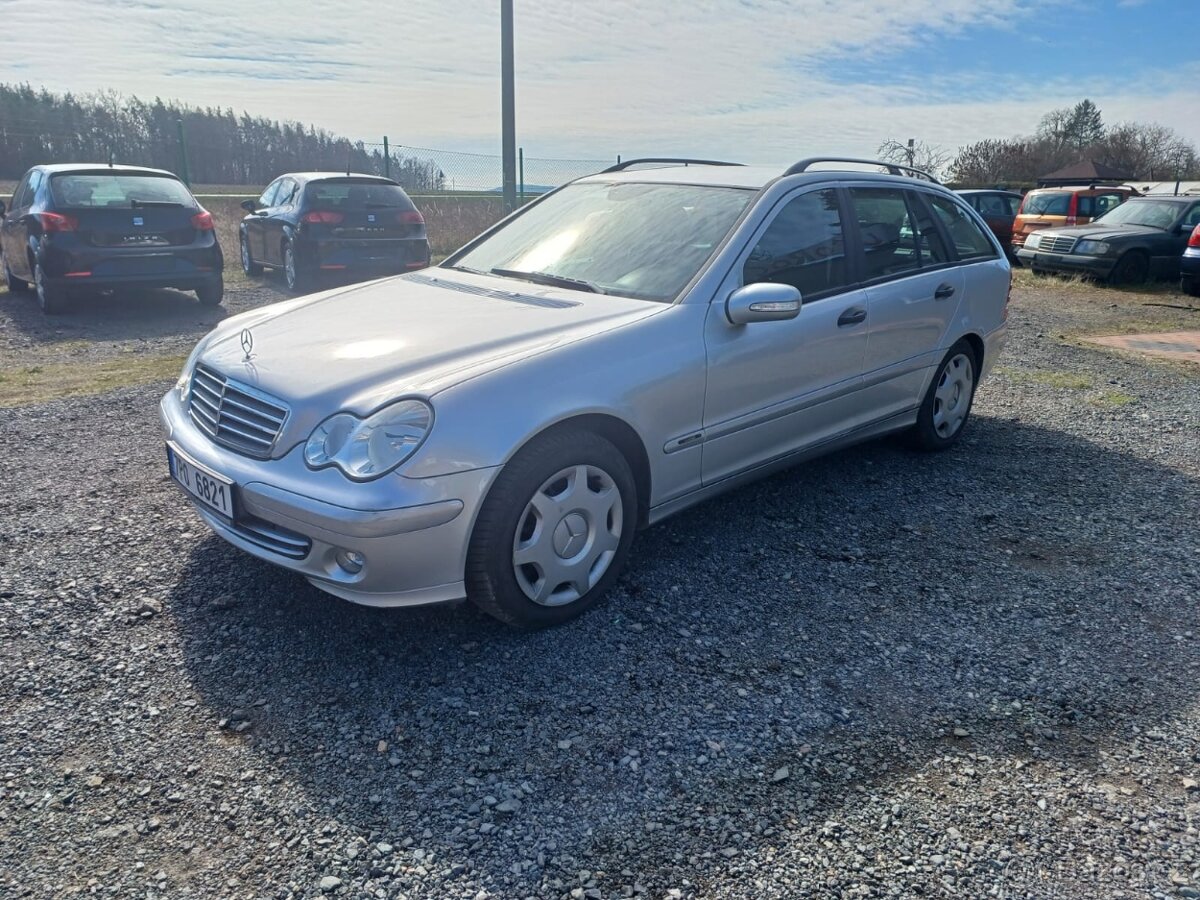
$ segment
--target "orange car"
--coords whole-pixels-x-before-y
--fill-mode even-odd
[[[1013,222],[1012,243],[1014,251],[1020,249],[1030,233],[1046,228],[1082,224],[1086,224],[1119,205],[1132,196],[1137,196],[1138,192],[1129,186],[1065,186],[1041,188],[1029,191],[1025,196]]]

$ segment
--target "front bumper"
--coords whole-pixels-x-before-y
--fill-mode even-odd
[[[1018,259],[1025,265],[1033,269],[1059,272],[1063,273],[1088,275],[1099,278],[1107,278],[1111,273],[1117,261],[1114,257],[1077,254],[1056,254],[1022,248],[1017,251]]]
[[[299,445],[280,459],[254,460],[215,444],[193,425],[174,389],[160,402],[160,417],[168,443],[195,462],[234,481],[235,516],[233,520],[193,503],[201,517],[223,539],[252,555],[303,575],[315,586],[344,599],[370,606],[410,606],[458,599],[465,596],[464,574],[467,548],[476,514],[499,467],[480,469],[433,478],[411,479],[395,473],[366,484],[355,484],[331,469],[315,472],[304,466]],[[352,575],[337,563],[338,550],[358,552],[366,562],[361,571]]]

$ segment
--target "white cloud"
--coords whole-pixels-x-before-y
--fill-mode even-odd
[[[653,3],[611,0],[607,4],[517,0],[518,138],[531,155],[602,156],[683,152],[781,163],[814,152],[870,154],[882,139],[912,137],[953,147],[986,137],[1030,131],[1044,110],[1090,96],[1109,119],[1158,120],[1200,141],[1200,94],[1185,87],[1196,83],[1194,66],[1112,80],[1082,73],[1051,84],[1022,82],[1020,60],[1005,61],[1002,72],[975,71],[927,82],[901,71],[886,84],[838,85],[822,72],[829,59],[880,60],[898,48],[918,48],[969,29],[1007,29],[1031,25],[1032,0],[941,0],[937,3],[901,4],[871,0],[707,0]],[[352,137],[372,139],[387,133],[394,143],[494,152],[499,148],[498,5],[494,0],[387,4],[357,0],[328,3],[216,0],[110,0],[104,4],[82,0],[0,0],[8,34],[53,33],[52,54],[44,42],[8,40],[0,65],[0,80],[25,80],[59,90],[111,88],[148,98],[156,95],[316,124]]]

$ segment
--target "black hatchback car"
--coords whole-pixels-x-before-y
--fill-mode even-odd
[[[90,288],[96,290],[133,286],[177,288],[195,292],[201,304],[218,305],[223,297],[223,260],[212,217],[177,177],[163,170],[124,166],[63,164],[38,166],[28,171],[15,189],[9,210],[0,203],[0,250],[6,282],[13,292],[35,287],[42,310],[50,314],[64,311],[72,298]]]
[[[1044,229],[1031,233],[1018,253],[1019,258],[1036,273],[1047,271],[1069,274],[1083,274],[1105,279],[1115,284],[1139,284],[1151,277],[1179,278],[1182,258],[1193,230],[1200,222],[1200,196],[1146,195],[1129,199],[1088,224]]]
[[[241,264],[247,275],[258,275],[264,266],[282,269],[288,289],[301,292],[311,288],[320,273],[337,273],[354,277],[371,277],[423,268],[429,264],[429,249],[424,219],[400,185],[391,179],[367,175],[314,172],[284,174],[271,183],[257,200],[245,200],[242,205],[249,213],[242,221],[240,239]]]

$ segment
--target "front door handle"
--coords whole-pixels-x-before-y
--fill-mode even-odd
[[[851,307],[841,313],[837,321],[838,327],[846,327],[860,324],[865,321],[867,317],[867,313],[866,309],[859,307]]]
[[[943,283],[938,286],[934,293],[934,299],[937,300],[949,299],[955,292],[955,288],[948,283]]]

